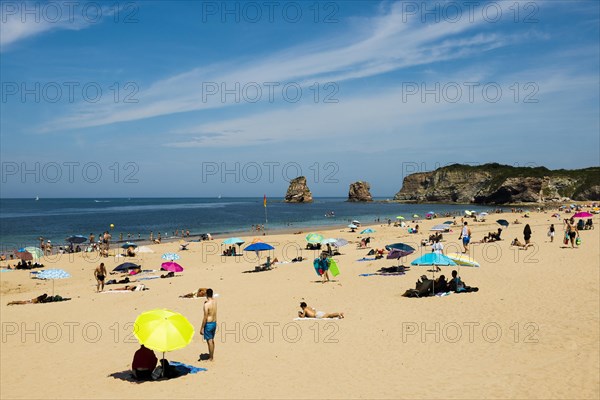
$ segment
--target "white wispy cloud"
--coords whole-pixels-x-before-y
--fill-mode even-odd
[[[5,52],[13,47],[17,43],[41,34],[59,30],[72,30],[76,31],[90,27],[100,22],[105,18],[109,18],[115,13],[115,7],[105,6],[101,7],[95,4],[95,8],[83,8],[85,3],[75,2],[50,2],[9,1],[1,3],[0,12],[0,52]]]
[[[444,21],[434,24],[423,24],[418,16],[407,16],[403,11],[400,3],[393,3],[381,15],[356,20],[354,26],[358,26],[332,39],[293,47],[251,61],[226,63],[201,67],[175,75],[153,83],[146,89],[140,91],[138,104],[116,104],[107,100],[94,104],[79,104],[62,117],[44,125],[45,131],[90,127],[185,112],[225,107],[238,104],[229,97],[224,101],[218,96],[203,96],[208,81],[223,84],[230,89],[235,83],[262,82],[296,82],[305,87],[317,81],[323,83],[329,81],[338,82],[369,77],[399,69],[465,57],[519,41],[519,35],[502,35],[495,33],[470,32],[485,23],[480,13],[475,13],[474,19],[464,18],[456,22]]]

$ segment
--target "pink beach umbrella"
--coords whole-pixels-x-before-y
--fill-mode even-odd
[[[578,212],[571,217],[574,218],[590,218],[594,216],[591,213],[587,212]]]
[[[161,269],[172,272],[181,272],[183,271],[183,267],[177,263],[173,262],[166,262],[161,264]]]

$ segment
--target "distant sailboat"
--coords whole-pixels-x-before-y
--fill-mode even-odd
[[[39,196],[36,196],[35,201],[39,201]]]

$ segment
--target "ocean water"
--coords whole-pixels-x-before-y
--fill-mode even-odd
[[[77,234],[87,236],[91,233],[97,235],[115,225],[111,232],[114,239],[118,239],[121,232],[127,240],[127,233],[131,233],[136,241],[139,233],[142,239],[148,239],[151,230],[155,235],[160,231],[163,237],[172,235],[175,230],[190,230],[191,234],[209,233],[213,234],[249,232],[252,224],[265,224],[265,211],[262,198],[121,198],[99,199],[74,199],[0,199],[0,250],[4,251],[27,245],[39,245],[38,237],[43,237],[57,243],[64,243],[66,237]],[[401,215],[410,220],[415,213],[424,216],[428,211],[443,212],[461,212],[466,209],[484,210],[488,207],[468,205],[420,204],[402,204],[381,202],[365,203],[349,203],[343,198],[317,198],[310,204],[287,204],[280,198],[269,198],[267,206],[267,229],[280,229],[313,226],[343,226],[355,219],[368,224],[377,218],[386,219]],[[335,217],[331,218],[324,216],[331,211],[335,211]]]

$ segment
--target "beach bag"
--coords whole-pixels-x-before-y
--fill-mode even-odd
[[[569,238],[568,233],[566,233],[563,242],[566,246],[569,242]]]
[[[579,245],[577,246],[581,245],[581,241],[580,237],[577,237],[576,240],[576,245]]]

